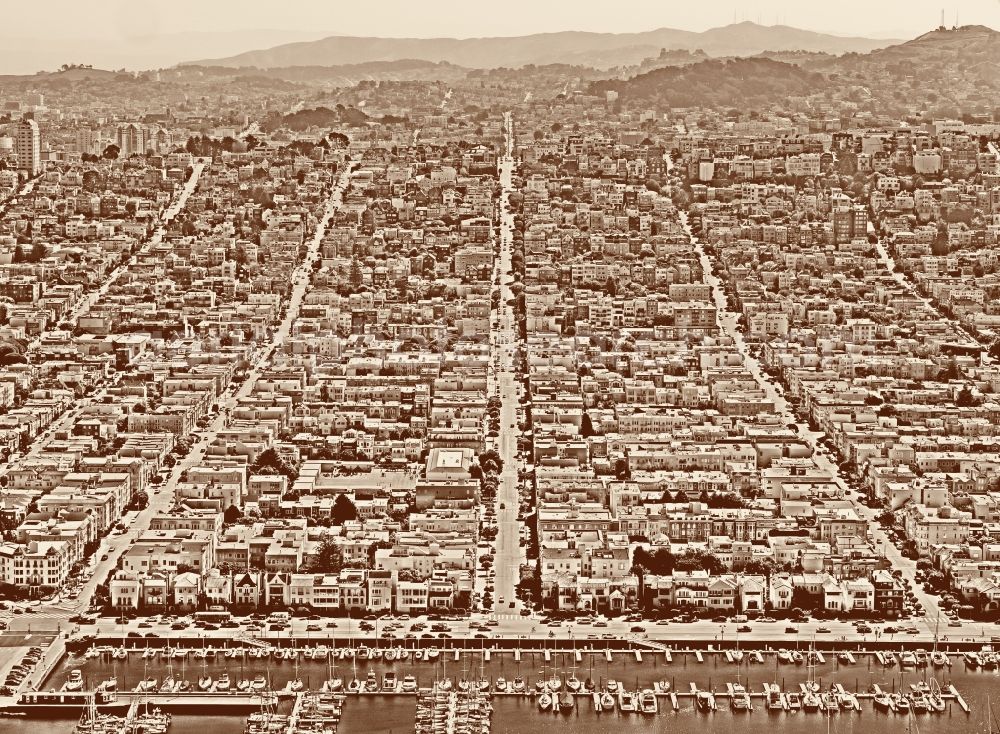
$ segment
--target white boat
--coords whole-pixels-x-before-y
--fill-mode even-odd
[[[581,687],[581,682],[575,675],[571,675],[566,681],[566,686],[568,690],[575,693],[579,691]]]
[[[507,680],[502,676],[498,677],[495,683],[495,687],[498,692],[503,693],[507,691]]]
[[[909,651],[900,652],[900,665],[904,668],[911,668],[916,666],[917,662],[915,654]]]
[[[616,693],[619,688],[619,683],[613,679],[609,679],[606,684],[606,690],[611,693]]]
[[[250,689],[255,692],[259,692],[264,690],[267,686],[267,682],[263,675],[259,674],[253,679],[250,685]]]
[[[236,687],[238,691],[243,692],[248,691],[251,686],[251,681],[247,679],[242,679],[237,682]]]
[[[620,689],[618,695],[618,702],[619,710],[623,713],[633,713],[637,711],[637,708],[635,698],[630,692]]]
[[[640,693],[639,700],[639,706],[642,713],[645,714],[650,715],[658,713],[658,704],[655,692],[651,689],[645,689]]]
[[[615,697],[609,692],[602,693],[600,698],[602,709],[606,711],[613,711],[616,705]]]
[[[304,685],[301,679],[296,679],[289,681],[288,686],[289,690],[294,693],[300,692],[303,689]]]
[[[415,692],[418,688],[417,680],[412,674],[408,674],[403,677],[401,686],[404,693],[408,693]]]
[[[361,683],[356,677],[349,682],[347,689],[349,693],[358,693],[361,689]]]
[[[213,683],[213,679],[210,675],[206,675],[199,678],[198,682],[198,686],[201,691],[207,691],[211,689]]]
[[[175,690],[176,682],[172,675],[168,675],[161,683],[159,688],[160,692],[165,693],[171,693]]]
[[[327,680],[324,686],[326,691],[333,693],[340,691],[343,687],[343,682],[341,678],[332,678]]]
[[[537,704],[540,710],[547,710],[551,708],[552,704],[552,698],[550,694],[544,691],[538,698]]]
[[[431,648],[426,651],[426,656],[427,660],[435,660],[439,657],[440,653],[438,649],[434,648]]]
[[[215,690],[222,692],[230,691],[231,684],[230,679],[228,673],[222,673],[217,680],[215,686]]]
[[[513,679],[512,686],[514,693],[523,693],[525,690],[525,683],[524,679],[518,676]]]
[[[82,675],[82,671],[77,669],[71,672],[64,685],[64,690],[71,692],[83,690],[84,680]]]

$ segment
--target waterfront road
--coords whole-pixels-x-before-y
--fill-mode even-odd
[[[141,620],[119,620],[102,617],[97,624],[80,627],[80,633],[112,637],[131,636],[141,645],[140,636],[185,638],[242,639],[253,637],[269,640],[296,639],[321,641],[331,637],[361,639],[379,638],[384,646],[390,638],[401,644],[442,647],[447,639],[482,639],[475,637],[535,640],[538,646],[553,640],[574,641],[585,646],[588,640],[616,640],[623,644],[640,644],[662,640],[683,640],[706,647],[710,645],[767,642],[773,647],[805,645],[813,641],[827,645],[843,642],[848,648],[875,642],[887,644],[920,644],[931,650],[934,642],[933,631],[916,625],[917,633],[902,632],[909,622],[893,622],[896,632],[882,632],[888,623],[868,622],[873,631],[861,635],[851,622],[816,620],[795,624],[780,620],[773,622],[749,621],[750,632],[739,632],[736,622],[718,623],[707,620],[685,623],[630,622],[619,619],[597,620],[597,625],[591,622],[563,621],[547,625],[533,617],[501,617],[487,633],[479,630],[493,615],[477,614],[466,620],[445,622],[450,638],[404,639],[411,625],[427,619],[417,617],[396,621],[391,632],[386,629],[394,620],[385,618],[370,622],[375,630],[361,631],[358,620],[338,617],[313,620],[293,618],[290,628],[281,632],[265,631],[249,632],[241,628],[224,628],[208,632],[192,626],[177,631],[157,622],[148,627],[139,627]],[[986,644],[1000,635],[1000,624],[984,624],[967,622],[960,628],[940,627],[939,639],[942,643],[969,641]],[[308,625],[319,625],[321,631],[308,631]],[[635,626],[643,627],[643,632],[632,631]],[[481,625],[474,630],[469,624]]]

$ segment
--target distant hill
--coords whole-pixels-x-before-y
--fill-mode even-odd
[[[448,38],[422,39],[333,36],[314,41],[290,43],[222,58],[189,62],[197,65],[270,68],[296,66],[325,66],[405,59],[441,61],[472,68],[488,68],[556,63],[585,64],[589,55],[606,67],[638,63],[660,49],[700,49],[710,56],[746,56],[768,51],[790,51],[797,50],[838,54],[848,52],[864,53],[891,44],[895,41],[829,35],[783,26],[765,26],[746,22],[712,29],[700,33],[668,28],[636,33],[594,33],[573,31],[522,36],[460,39]]]
[[[939,28],[906,42],[875,50],[867,54],[851,54],[814,65],[817,69],[823,67],[844,70],[886,69],[891,72],[926,75],[925,73],[946,69],[960,69],[972,73],[979,67],[985,65],[991,67],[1000,63],[1000,33],[985,26],[973,25],[950,29]]]
[[[684,66],[660,68],[638,75],[627,80],[608,80],[593,82],[589,91],[599,94],[614,90],[624,99],[645,99],[674,107],[704,106],[737,107],[771,103],[789,96],[811,94],[821,89],[828,82],[823,75],[805,70],[795,65],[760,57],[725,60],[710,60]]]
[[[0,74],[16,75],[33,74],[41,70],[55,70],[65,63],[82,63],[110,69],[144,70],[174,65],[183,60],[211,54],[226,55],[237,53],[244,49],[319,38],[321,33],[272,30],[247,30],[170,33],[131,37],[113,37],[98,40],[86,38],[63,38],[53,37],[43,29],[38,29],[39,37],[33,37],[30,28],[23,33],[10,24],[0,24]]]
[[[406,59],[395,61],[384,61],[332,66],[296,66],[259,69],[255,67],[193,66],[178,67],[170,72],[183,74],[197,70],[205,74],[223,77],[239,77],[247,75],[304,83],[344,87],[352,86],[363,80],[382,81],[454,81],[464,78],[469,70],[463,67],[445,62],[433,62],[422,60]]]

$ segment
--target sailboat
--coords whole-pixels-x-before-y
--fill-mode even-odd
[[[289,689],[293,692],[300,692],[303,688],[303,683],[299,676],[299,669],[297,655],[294,660],[294,677],[288,684]]]
[[[201,691],[207,691],[211,689],[213,682],[212,676],[208,674],[205,660],[203,657],[202,668],[202,675],[198,680],[198,686]]]
[[[335,675],[335,656],[331,654],[328,658],[328,679],[325,686],[327,691],[332,692],[338,692],[343,686],[343,680]]]
[[[569,692],[574,694],[580,691],[582,683],[575,675],[576,667],[576,660],[575,639],[572,640],[572,647],[573,663],[571,667],[571,672],[565,683]]]
[[[361,689],[361,683],[357,676],[357,660],[355,656],[352,656],[353,677],[348,686],[348,693],[358,693]]]

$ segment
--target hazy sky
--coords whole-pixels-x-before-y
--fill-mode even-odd
[[[946,8],[946,25],[953,25],[957,8],[960,24],[983,24],[1000,29],[1000,0],[847,0],[618,0],[612,3],[589,0],[445,0],[170,0],[161,3],[145,0],[37,0],[33,2],[4,2],[0,37],[11,35],[14,28],[36,38],[125,38],[151,34],[197,31],[221,32],[254,29],[280,29],[328,34],[430,37],[451,36],[515,35],[556,30],[639,31],[665,26],[698,30],[746,19],[770,25],[776,22],[814,30],[845,34],[910,38],[939,24],[941,8]]]

